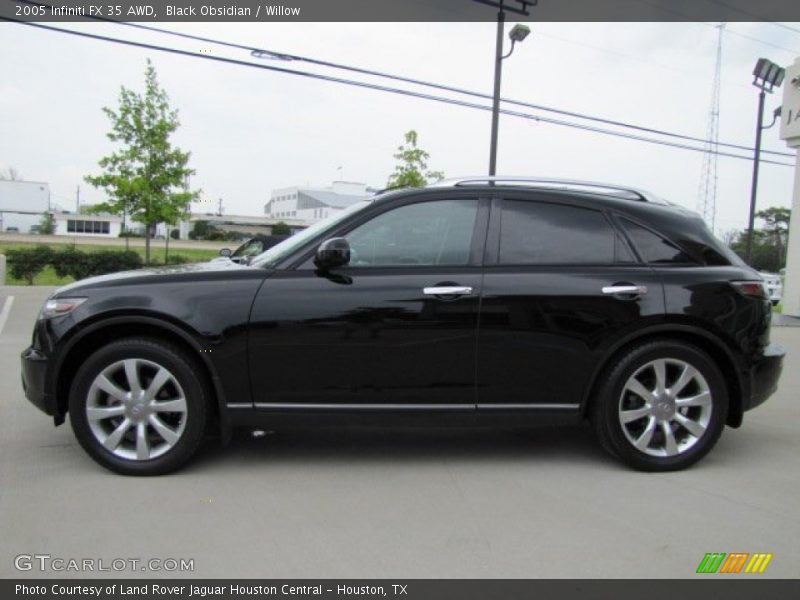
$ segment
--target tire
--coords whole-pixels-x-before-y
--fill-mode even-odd
[[[108,344],[91,355],[78,370],[69,395],[69,412],[72,428],[81,446],[96,462],[117,473],[128,475],[159,475],[177,470],[193,456],[203,439],[206,425],[208,400],[196,370],[195,362],[182,349],[160,340],[145,338],[129,338]]]
[[[719,439],[727,419],[728,401],[727,388],[719,368],[705,352],[689,344],[670,340],[659,340],[639,344],[629,349],[605,372],[592,405],[591,419],[598,440],[607,451],[638,470],[659,472],[684,469],[698,461],[710,451]]]

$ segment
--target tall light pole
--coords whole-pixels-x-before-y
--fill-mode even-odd
[[[753,85],[760,89],[759,96],[758,109],[751,189],[746,252],[746,262],[752,266],[752,249],[754,233],[754,222],[756,205],[760,158],[761,149],[762,131],[774,125],[775,121],[768,127],[763,126],[763,117],[766,92],[771,93],[782,84],[785,74],[785,70],[767,59],[760,58],[757,63],[753,72],[754,77]]]
[[[494,80],[494,85],[490,147],[489,175],[493,177],[496,173],[497,143],[498,137],[500,93],[502,74],[502,61],[510,56],[517,42],[522,42],[531,31],[526,25],[516,24],[509,33],[512,45],[508,53],[503,55],[503,39],[505,20],[505,11],[522,15],[529,16],[528,7],[537,5],[538,0],[474,0],[477,2],[498,8]],[[512,2],[516,3],[520,6],[508,6]]]

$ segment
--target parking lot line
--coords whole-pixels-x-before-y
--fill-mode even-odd
[[[13,296],[7,296],[6,300],[0,313],[0,334],[2,334],[4,327],[10,313],[14,298]]]

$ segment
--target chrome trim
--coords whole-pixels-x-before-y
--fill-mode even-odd
[[[527,176],[473,176],[471,177],[459,177],[442,180],[428,185],[429,188],[436,188],[474,184],[495,183],[507,182],[513,184],[534,184],[530,187],[537,187],[536,184],[543,184],[538,186],[545,189],[560,188],[564,189],[575,188],[594,188],[598,190],[610,190],[634,195],[637,200],[658,204],[670,205],[669,202],[648,191],[625,185],[610,184],[602,182]]]
[[[264,409],[289,410],[367,410],[371,411],[394,410],[475,410],[475,404],[377,404],[369,403],[365,404],[319,403],[254,403],[255,408]]]
[[[618,285],[616,286],[606,286],[602,288],[602,293],[608,295],[633,294],[639,295],[646,294],[648,290],[647,286],[624,285]]]
[[[473,292],[473,288],[468,286],[441,286],[439,287],[427,287],[423,288],[423,294],[426,295],[438,296],[455,295],[471,295]]]
[[[487,404],[379,404],[372,403],[362,404],[290,403],[255,403],[254,407],[258,409],[291,410],[355,410],[376,411],[407,410],[411,411],[418,410],[473,410],[477,409],[506,410],[579,410],[581,404],[575,403],[559,403],[539,404],[521,403]]]
[[[581,404],[563,403],[535,404],[525,403],[505,403],[503,404],[477,404],[478,410],[492,409],[493,410],[578,410]]]
[[[252,408],[254,404],[250,403],[229,403],[225,405],[228,408],[240,409],[241,408]]]

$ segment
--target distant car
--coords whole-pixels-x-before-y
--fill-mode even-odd
[[[249,239],[240,246],[232,253],[229,248],[223,248],[220,252],[220,256],[217,260],[228,259],[238,264],[246,264],[249,257],[256,256],[279,243],[288,237],[287,235],[258,235]]]
[[[773,305],[779,304],[782,298],[783,286],[781,276],[775,273],[759,272],[759,273],[764,280],[766,286],[769,299]]]
[[[19,233],[19,231],[18,227],[7,227],[5,231],[7,232],[5,233]]]

